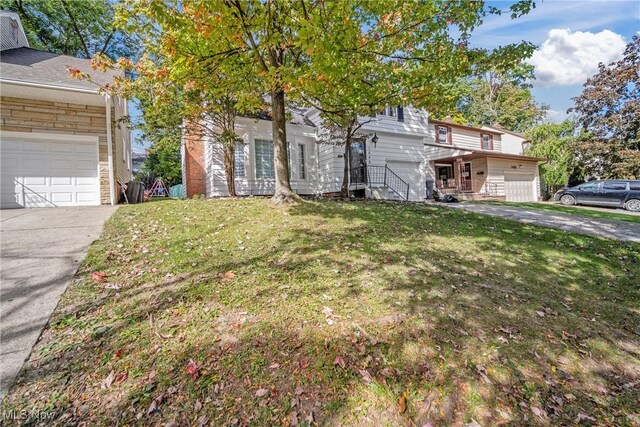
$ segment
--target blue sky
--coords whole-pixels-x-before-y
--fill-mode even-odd
[[[538,48],[531,61],[535,67],[538,78],[534,84],[533,93],[538,101],[548,104],[551,108],[548,120],[557,121],[566,117],[566,110],[573,105],[571,98],[581,94],[584,80],[596,72],[598,61],[607,63],[620,58],[625,45],[640,29],[640,1],[636,0],[612,1],[608,0],[585,0],[579,1],[567,0],[536,1],[536,8],[527,15],[516,20],[511,20],[509,14],[488,17],[475,33],[471,43],[477,46],[491,48],[524,40],[534,43]],[[490,3],[504,10],[513,2],[507,1]]]

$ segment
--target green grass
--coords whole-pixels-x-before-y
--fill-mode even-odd
[[[565,213],[580,216],[604,219],[616,220],[637,223],[635,224],[640,224],[640,215],[622,213],[613,209],[607,210],[597,210],[584,206],[576,207],[550,203],[522,202],[481,201],[472,203],[499,205],[503,206],[529,208],[555,212]]]
[[[93,244],[19,379],[2,403],[2,411],[46,411],[54,417],[46,425],[292,425],[397,426],[447,425],[477,422],[483,425],[574,425],[580,413],[594,418],[599,425],[631,425],[639,414],[640,339],[640,245],[595,238],[433,206],[367,202],[314,201],[287,208],[273,208],[265,198],[170,201],[121,207],[105,226],[101,239]],[[108,273],[105,284],[91,279],[94,270]],[[198,367],[195,377],[186,371],[191,359]],[[405,394],[406,410],[400,414],[398,401]]]

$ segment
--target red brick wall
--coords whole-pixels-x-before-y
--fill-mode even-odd
[[[187,197],[191,197],[195,195],[202,195],[206,194],[205,174],[204,151],[204,143],[201,136],[194,132],[190,132],[190,123],[185,123],[185,134],[184,138],[185,148],[185,162],[184,162],[186,182],[186,193]]]

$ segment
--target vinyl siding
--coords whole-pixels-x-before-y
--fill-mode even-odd
[[[450,127],[452,136],[451,137],[452,144],[441,144],[436,141],[436,129],[438,125],[431,123],[428,128],[427,135],[425,139],[425,143],[445,147],[449,147],[470,150],[482,150],[481,139],[482,130],[475,130],[459,128],[454,126]],[[502,135],[493,134],[493,150],[491,151],[501,152],[502,148]]]
[[[290,158],[291,188],[299,194],[316,194],[317,190],[316,180],[318,176],[317,169],[317,152],[314,139],[315,131],[313,127],[287,124],[287,140],[290,145]],[[255,120],[247,118],[238,118],[236,125],[236,132],[242,138],[245,157],[245,178],[235,178],[236,190],[237,195],[271,195],[275,190],[275,179],[260,179],[256,177],[255,160],[255,139],[272,140],[271,122],[264,120]],[[206,197],[221,197],[228,196],[224,166],[222,145],[214,141],[209,136],[203,139],[204,144],[206,193]],[[300,145],[304,146],[306,157],[306,176],[304,180],[300,178],[298,163],[298,152]]]
[[[505,194],[505,189],[504,178],[505,174],[520,174],[533,177],[534,184],[537,198],[540,198],[540,183],[537,162],[514,160],[488,158],[487,161],[488,168],[487,177],[487,182],[491,182],[496,189],[497,195],[504,196]]]

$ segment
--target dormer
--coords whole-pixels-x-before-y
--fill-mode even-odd
[[[0,51],[24,47],[30,47],[19,17],[16,13],[7,11],[0,11]]]

